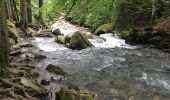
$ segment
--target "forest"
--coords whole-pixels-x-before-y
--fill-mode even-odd
[[[170,0],[0,0],[0,100],[169,100],[170,96],[170,21]]]

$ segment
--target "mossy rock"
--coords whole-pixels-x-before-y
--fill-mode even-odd
[[[64,41],[66,40],[65,36],[58,35],[57,37],[56,35],[55,41],[59,43],[63,44],[67,43]]]
[[[12,39],[14,38],[9,38],[9,42],[11,46],[16,44],[14,40]]]
[[[15,24],[8,20],[7,21],[7,27],[14,28],[15,28]]]
[[[108,24],[104,24],[97,28],[97,30],[93,33],[96,35],[98,35],[106,33],[112,33],[115,28],[115,25],[112,23],[106,23]]]
[[[62,88],[61,88],[59,92],[57,93],[56,94],[57,99],[55,99],[58,100],[58,99],[61,100],[95,100],[95,94],[94,93],[84,92],[77,91],[71,90],[66,90]]]
[[[65,73],[64,71],[60,66],[49,64],[46,68],[47,71],[53,73],[57,74],[58,75],[66,75],[66,71]]]
[[[65,43],[70,43],[70,41],[72,36],[73,35],[69,34],[65,36]]]
[[[8,27],[8,30],[9,38],[13,38],[13,39],[16,43],[20,42],[20,38],[17,30],[15,27],[13,28]]]
[[[89,41],[87,37],[81,33],[80,32],[77,32],[73,33],[73,34],[70,40],[69,47],[73,49],[78,49],[78,50],[87,48],[88,47],[94,46],[89,42]]]

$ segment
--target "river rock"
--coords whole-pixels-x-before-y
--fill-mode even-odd
[[[42,85],[49,85],[50,84],[50,80],[46,79],[42,79],[41,82]]]
[[[97,28],[97,30],[93,33],[96,35],[98,35],[106,33],[112,33],[115,28],[114,24],[112,23],[106,23],[108,24],[104,24]]]
[[[61,88],[59,92],[57,93],[56,94],[56,100],[95,100],[95,94],[93,93],[87,92],[83,92],[72,90],[66,90],[62,88]]]
[[[52,32],[53,35],[57,36],[58,35],[62,35],[62,34],[59,28],[58,28],[53,31]]]
[[[33,44],[29,43],[26,42],[26,43],[19,44],[20,49],[21,48],[26,47],[33,47]]]
[[[46,58],[46,56],[39,54],[34,54],[34,59],[41,60]]]
[[[57,37],[56,35],[55,41],[62,44],[65,44],[67,42],[65,41],[66,37],[64,36],[58,35]]]
[[[58,75],[66,75],[66,71],[65,73],[64,71],[60,66],[49,64],[46,68],[47,71],[53,73],[57,74]]]
[[[11,52],[10,51],[10,56],[17,56],[21,54],[22,53],[21,50],[16,50]]]
[[[73,49],[78,49],[78,50],[87,48],[88,47],[94,46],[89,42],[89,41],[87,37],[81,33],[80,32],[77,32],[73,33],[73,34],[70,40],[69,47]]]

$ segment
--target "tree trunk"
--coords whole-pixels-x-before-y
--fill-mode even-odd
[[[13,18],[11,8],[11,1],[9,0],[5,0],[5,8],[6,12],[5,10],[6,14],[6,18],[10,20],[14,19]]]
[[[27,12],[27,5],[26,0],[20,0],[20,4],[21,16],[20,25],[21,23],[21,30],[24,32],[26,32],[26,30],[28,26],[27,23],[28,25]]]
[[[32,13],[31,0],[27,0],[27,7],[28,19],[28,23],[32,23]]]
[[[19,21],[18,10],[17,9],[15,0],[11,0],[11,9],[14,22],[15,21]]]
[[[44,2],[44,0],[39,0],[39,22],[42,24],[44,24],[43,14],[42,11],[43,7],[42,9]]]
[[[4,8],[5,4],[4,6],[6,0],[0,0],[0,70],[1,68],[5,68],[5,67],[9,66],[9,44],[7,30],[5,22],[6,18],[5,17],[5,12],[4,14],[5,10],[4,11],[5,6]],[[2,74],[1,72],[0,74]]]

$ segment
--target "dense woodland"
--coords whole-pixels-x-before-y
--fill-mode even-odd
[[[75,25],[83,27],[89,28],[94,35],[98,35],[106,33],[118,33],[117,35],[126,40],[127,43],[135,45],[135,44],[139,44],[154,45],[154,48],[160,49],[164,51],[170,52],[170,0],[0,0],[0,97],[5,98],[9,97],[11,98],[23,100],[31,100],[31,98],[41,98],[41,100],[48,100],[44,98],[46,98],[51,92],[46,92],[42,85],[38,85],[39,89],[31,89],[26,86],[19,81],[23,80],[20,78],[28,79],[32,81],[34,80],[32,77],[28,68],[24,68],[20,67],[16,68],[10,64],[10,54],[12,46],[20,43],[20,38],[26,38],[33,37],[33,33],[43,29],[49,29],[51,32],[50,25],[58,20],[63,13],[63,18],[67,21]],[[75,39],[79,37],[79,35],[75,35]],[[88,100],[93,100],[90,96]],[[84,42],[89,45],[91,43]],[[87,46],[82,46],[84,49]],[[74,45],[72,48],[76,48]],[[79,48],[81,45],[79,43]]]

